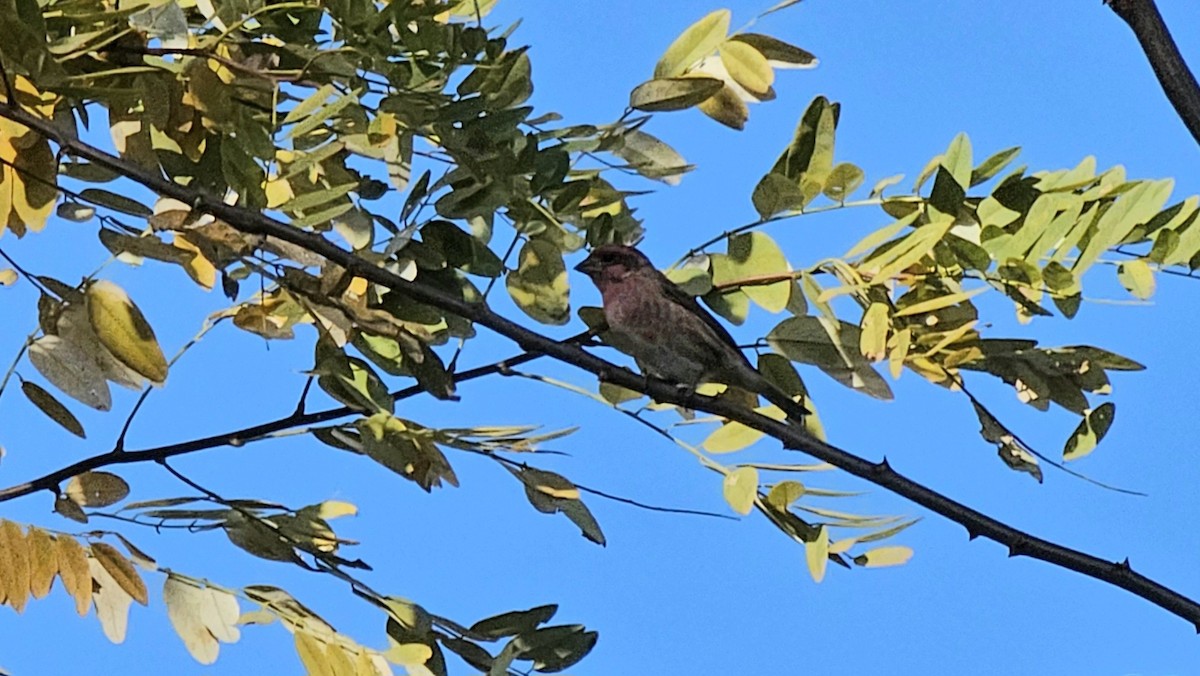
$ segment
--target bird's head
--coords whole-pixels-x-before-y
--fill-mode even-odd
[[[574,268],[585,274],[599,286],[612,282],[619,282],[632,274],[654,269],[650,261],[639,251],[633,247],[617,244],[605,244],[594,249],[591,254]]]

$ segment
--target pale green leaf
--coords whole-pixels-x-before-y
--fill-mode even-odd
[[[727,71],[736,83],[756,98],[769,97],[774,79],[774,72],[763,54],[747,43],[734,40],[728,40],[721,44],[718,49],[721,60]]]
[[[655,67],[654,76],[657,78],[678,76],[705,57],[710,55],[724,42],[729,31],[731,12],[725,9],[712,12],[690,26],[673,41]]]
[[[816,539],[804,543],[806,561],[810,574],[815,582],[820,583],[824,578],[828,562],[829,548],[829,541],[828,530],[822,526],[818,528]]]
[[[758,471],[752,467],[743,466],[735,469],[726,474],[723,483],[723,494],[727,502],[736,513],[743,515],[748,515],[753,508],[758,494]]]
[[[1140,299],[1149,299],[1154,293],[1156,283],[1154,273],[1146,261],[1142,259],[1134,259],[1120,264],[1118,268],[1118,280],[1131,294]]]
[[[913,550],[905,546],[888,546],[873,549],[854,557],[853,561],[858,565],[869,568],[878,567],[884,567],[902,565],[910,560],[913,554]]]

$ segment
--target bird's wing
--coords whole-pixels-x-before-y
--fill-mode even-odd
[[[750,363],[726,328],[692,296],[687,293],[659,271],[655,270],[660,284],[663,288],[667,297],[673,302],[678,304],[694,315],[700,318],[718,337],[735,351],[749,365]]]

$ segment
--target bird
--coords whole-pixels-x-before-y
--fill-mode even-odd
[[[810,411],[782,391],[753,367],[727,330],[690,295],[668,279],[636,248],[620,244],[605,244],[596,247],[575,269],[589,277],[601,293],[604,315],[608,328],[605,338],[611,346],[633,357],[644,373],[676,384],[684,389],[694,391],[699,384],[710,382],[722,383],[764,397],[801,425]]]

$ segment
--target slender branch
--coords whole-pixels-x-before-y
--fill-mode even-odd
[[[574,484],[580,491],[592,494],[605,499],[630,505],[644,510],[678,514],[703,516],[738,521],[738,517],[709,511],[680,508],[663,507],[649,504],[579,485]]]
[[[1132,29],[1165,93],[1180,118],[1196,140],[1200,144],[1200,86],[1184,60],[1153,0],[1106,0],[1106,4]]]
[[[225,446],[240,447],[251,441],[259,440],[293,429],[327,422],[359,413],[353,408],[344,406],[305,414],[294,413],[286,417],[257,425],[184,442],[138,450],[125,450],[120,453],[107,452],[94,455],[29,481],[0,489],[0,503],[44,490],[56,490],[60,483],[85,472],[108,466],[146,462],[157,462],[174,457]],[[541,353],[527,352],[502,361],[461,372],[453,376],[456,383],[503,372],[511,367],[541,357]],[[397,401],[424,393],[424,388],[412,386],[392,393],[391,397]]]
[[[776,421],[729,402],[681,390],[673,383],[641,376],[590,354],[574,343],[553,340],[495,313],[490,308],[404,278],[360,258],[317,234],[305,232],[256,211],[224,203],[220,199],[170,181],[135,164],[81,142],[47,120],[6,104],[0,106],[0,116],[34,129],[59,144],[65,150],[125,176],[156,193],[191,204],[196,211],[219,218],[243,233],[274,236],[303,248],[345,268],[349,272],[411,298],[465,318],[510,339],[528,353],[548,355],[592,373],[604,381],[649,395],[657,400],[729,418],[780,440],[786,448],[802,451],[889,490],[965,527],[971,537],[982,536],[1007,546],[1010,556],[1029,556],[1123,588],[1200,627],[1200,604],[1193,600],[1133,570],[1127,561],[1115,563],[1027,534],[895,472],[885,460],[873,462],[816,439],[797,426]],[[196,444],[224,445],[231,440],[226,436],[180,444],[183,449]],[[14,490],[24,494],[38,489],[21,485]],[[125,452],[121,459],[138,458],[131,452]],[[91,467],[73,470],[76,474]]]

